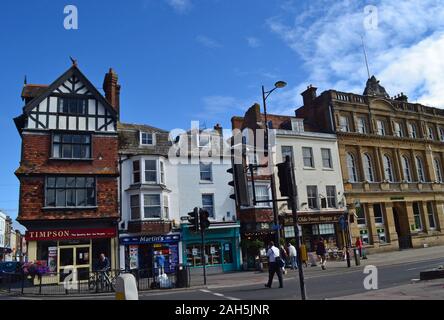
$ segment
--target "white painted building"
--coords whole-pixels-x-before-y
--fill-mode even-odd
[[[118,129],[120,138],[121,170],[121,211],[122,221],[120,225],[120,268],[157,270],[158,258],[161,254],[166,257],[165,271],[171,274],[178,263],[187,263],[193,267],[201,267],[200,248],[200,236],[189,232],[188,224],[180,219],[186,217],[195,207],[204,208],[209,212],[211,225],[207,235],[209,241],[206,247],[207,264],[215,270],[235,270],[240,266],[237,250],[239,243],[239,225],[236,221],[236,213],[234,201],[228,197],[234,192],[228,184],[231,176],[227,171],[231,166],[230,162],[225,163],[216,157],[211,157],[201,162],[198,157],[181,159],[181,161],[170,161],[170,149],[173,145],[168,132],[157,128],[142,125],[120,124]],[[191,141],[186,133],[180,138]],[[215,141],[211,138],[206,143],[206,147]],[[201,151],[204,138],[200,142]]]
[[[330,248],[342,246],[342,235],[338,222],[339,218],[344,212],[346,207],[337,140],[336,135],[316,132],[305,131],[303,119],[289,117],[289,122],[285,129],[277,129],[271,130],[275,140],[274,164],[285,162],[285,156],[290,156],[294,164],[298,198],[297,203],[299,221],[302,231],[303,242],[312,250],[316,241],[321,237],[328,241]],[[291,211],[285,205],[283,210],[287,216],[284,229],[285,237],[290,238],[294,237],[294,229],[292,225]],[[279,190],[279,179],[276,179],[278,198],[281,198]]]
[[[4,252],[6,244],[6,220],[7,216],[2,212],[0,210],[0,260],[1,262],[4,258]]]

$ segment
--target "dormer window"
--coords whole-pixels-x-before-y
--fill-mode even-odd
[[[153,133],[145,132],[141,132],[140,135],[140,141],[141,145],[148,146],[153,146],[155,143],[155,136]]]
[[[210,136],[207,134],[200,134],[199,137],[199,147],[202,148],[206,148],[210,147]]]
[[[291,122],[292,127],[292,131],[299,132],[304,132],[304,125],[303,120],[299,119],[292,119]]]

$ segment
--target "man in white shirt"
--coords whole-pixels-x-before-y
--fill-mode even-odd
[[[292,270],[296,270],[298,268],[297,263],[297,252],[295,247],[290,243],[288,243],[288,249],[291,263],[292,269]]]
[[[281,267],[279,264],[281,260],[280,255],[279,248],[275,247],[273,242],[271,241],[269,245],[269,248],[267,252],[267,256],[269,260],[269,279],[267,284],[265,284],[265,287],[271,288],[272,283],[274,276],[275,272],[277,274],[279,281],[279,288],[283,288],[283,284],[282,271]]]

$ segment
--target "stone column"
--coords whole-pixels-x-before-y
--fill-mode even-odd
[[[358,166],[358,173],[359,173],[360,171],[361,181],[365,181],[365,172],[363,164],[362,155],[362,150],[361,146],[358,146],[358,152],[357,156]],[[359,174],[358,175],[358,179],[359,178]],[[359,179],[357,180],[359,181]]]
[[[378,174],[381,182],[385,180],[385,175],[383,161],[383,157],[382,152],[380,148],[376,148],[376,152],[377,160],[375,164],[378,171]]]
[[[388,236],[388,241],[392,244],[396,244],[398,240],[398,233],[397,235],[395,224],[393,210],[393,203],[391,202],[386,202],[385,204],[384,202],[385,209],[385,213],[386,229],[387,227],[386,233]]]
[[[406,202],[406,212],[408,220],[409,221],[403,221],[402,217],[400,217],[400,224],[402,229],[402,224],[406,222],[408,223],[407,230],[409,230],[409,233],[412,233],[413,230],[411,228],[412,225],[415,225],[415,223],[413,211],[413,203],[411,202]]]
[[[369,232],[369,238],[371,239],[371,243],[376,247],[379,246],[379,240],[376,228],[375,221],[373,206],[372,204],[364,204],[366,205],[367,221],[367,225]]]
[[[421,213],[422,231],[425,233],[429,233],[430,231],[430,225],[428,217],[427,203],[426,201],[422,201],[421,204]]]
[[[437,179],[434,168],[433,159],[433,154],[430,145],[426,145],[425,158],[425,164],[428,175],[430,177],[430,181],[433,182],[437,180]]]
[[[397,179],[394,179],[394,181],[400,181],[400,182],[404,180],[403,172],[402,167],[402,162],[399,149],[397,148],[395,149],[394,150],[394,164],[396,171]]]
[[[435,213],[435,217],[437,230],[441,231],[442,233],[444,230],[444,202],[440,201],[435,201],[435,209],[436,209]]]
[[[411,167],[412,173],[411,171],[412,176],[412,180],[414,181],[418,181],[419,183],[419,179],[417,167],[415,153],[413,149],[411,149],[410,152],[411,163]]]

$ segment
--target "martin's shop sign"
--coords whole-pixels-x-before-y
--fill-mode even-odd
[[[311,224],[325,224],[338,223],[339,221],[339,217],[344,213],[340,212],[342,213],[326,214],[299,214],[298,212],[298,224],[302,225]],[[292,225],[293,223],[293,219],[291,215],[285,217],[285,224],[288,225]]]
[[[170,243],[175,243],[180,241],[180,235],[178,234],[176,235],[170,235],[150,236],[146,236],[126,237],[122,237],[120,240],[121,244],[149,244]]]

